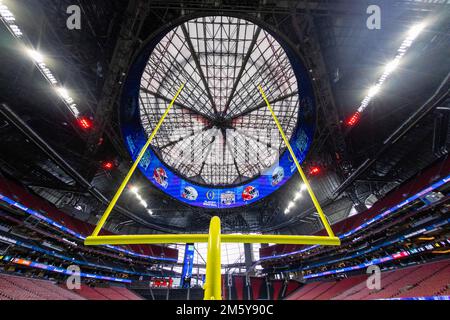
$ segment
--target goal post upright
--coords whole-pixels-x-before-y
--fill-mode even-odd
[[[264,100],[283,139],[291,155],[299,173],[304,184],[308,192],[316,210],[319,215],[320,219],[324,226],[326,230],[329,237],[335,237],[335,236],[323,211],[318,200],[317,199],[314,192],[311,187],[307,178],[303,171],[293,150],[283,130],[281,125],[278,120],[261,85],[258,85],[258,90],[259,88],[260,93]]]

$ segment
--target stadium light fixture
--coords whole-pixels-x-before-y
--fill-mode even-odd
[[[390,62],[385,66],[385,73],[389,74],[391,73],[398,67],[400,60],[398,57]]]
[[[74,101],[72,97],[70,95],[67,89],[63,87],[59,87],[57,88],[56,89],[57,93],[61,96],[60,97],[64,99],[64,101],[68,103],[68,104],[72,104]]]
[[[151,216],[153,213],[152,211],[149,207],[148,209],[148,204],[142,197],[139,193],[139,188],[135,186],[131,186],[129,189],[130,192],[133,193],[140,204],[141,205],[147,210],[147,214],[148,212]]]
[[[4,3],[0,0],[0,17],[1,19],[14,37],[19,38],[19,39],[23,37],[23,34],[19,26],[17,25],[15,16],[14,15]]]
[[[131,192],[137,195],[139,191],[139,189],[135,186],[131,186],[130,189]]]
[[[143,207],[147,208],[147,202],[145,200],[141,200],[140,203]]]
[[[9,21],[15,21],[15,18],[13,14],[9,11],[8,7],[0,3],[0,14],[4,20]]]
[[[380,89],[380,85],[375,85],[371,87],[368,92],[368,96],[371,98],[377,94],[379,93]]]
[[[295,205],[295,201],[299,200],[302,196],[302,192],[307,190],[307,188],[305,184],[300,184],[299,187],[299,191],[297,191],[293,199],[293,201],[289,202],[289,203],[284,212],[284,214],[288,214],[289,213],[291,208]]]
[[[44,62],[44,58],[42,54],[41,53],[37,51],[32,49],[28,49],[27,52],[32,59],[37,63],[42,63]]]
[[[314,166],[310,168],[309,172],[311,175],[315,175],[319,174],[321,170],[320,167],[316,166]]]
[[[114,167],[114,163],[111,161],[104,161],[102,164],[102,168],[106,170],[112,170]]]
[[[359,109],[358,107],[357,112],[352,115],[347,122],[347,125],[353,126],[357,123],[362,112],[367,108],[370,103],[372,98],[379,93],[381,87],[392,72],[396,70],[401,60],[408,50],[412,45],[414,41],[418,36],[426,27],[426,23],[424,22],[413,26],[407,31],[406,37],[401,44],[396,53],[395,58],[391,62],[387,63],[385,67],[383,72],[375,84],[371,87],[366,95],[360,104]]]
[[[16,18],[9,8],[0,0],[0,19],[13,36],[24,44],[27,49],[28,54],[32,59],[35,65],[39,70],[44,77],[50,84],[54,88],[58,89],[59,82],[58,81],[52,72],[44,62],[44,56],[37,51],[33,49],[33,46],[29,39],[24,34],[19,26],[16,21]],[[60,96],[75,118],[78,119],[80,113],[78,109],[77,105],[72,98],[68,95],[64,95],[58,94]]]
[[[360,117],[360,112],[356,111],[358,112],[356,112],[348,119],[346,123],[347,123],[348,126],[353,126],[359,121]]]
[[[69,94],[67,90],[68,89],[62,88],[64,87],[58,87],[60,88],[56,88],[57,93],[58,93],[61,97],[66,98],[70,95]]]
[[[32,49],[26,49],[27,53],[31,59],[32,59],[36,66],[49,83],[53,86],[57,86],[58,82],[52,72],[47,66],[44,62],[45,58],[41,53],[36,50]]]
[[[92,122],[89,118],[85,117],[78,117],[77,120],[78,125],[83,129],[86,130],[91,129],[93,126]]]
[[[422,32],[426,25],[425,23],[420,23],[411,27],[408,33],[408,38],[411,40],[413,40]]]

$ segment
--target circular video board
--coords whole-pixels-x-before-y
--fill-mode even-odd
[[[282,186],[296,172],[296,168],[257,86],[261,84],[282,127],[299,161],[304,160],[312,142],[315,122],[315,103],[313,90],[308,73],[300,59],[283,39],[268,28],[246,19],[227,16],[199,16],[162,29],[160,33],[146,42],[131,66],[123,89],[120,111],[121,127],[126,146],[132,158],[136,158],[181,84],[185,86],[139,165],[140,170],[156,187],[176,199],[194,206],[209,208],[232,208],[250,204],[268,196]]]

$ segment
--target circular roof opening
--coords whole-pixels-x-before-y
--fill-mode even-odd
[[[120,113],[122,133],[132,158],[136,158],[182,83],[184,87],[139,165],[140,170],[156,187],[178,200],[194,206],[210,208],[230,208],[250,204],[269,195],[285,183],[295,172],[295,165],[286,147],[274,121],[258,89],[258,85],[262,86],[298,160],[303,162],[313,139],[315,119],[314,93],[308,72],[298,55],[283,37],[255,22],[236,17],[222,16],[199,16],[165,27],[143,45],[128,73],[123,89]]]
[[[145,132],[150,135],[182,81],[185,87],[169,117],[165,121],[152,143],[153,148],[163,162],[183,177],[196,183],[213,186],[228,186],[242,184],[260,175],[277,161],[285,146],[276,129],[272,117],[257,88],[258,83],[266,89],[274,110],[288,138],[292,135],[297,124],[299,109],[299,100],[297,80],[286,52],[280,44],[272,35],[250,21],[227,16],[208,16],[190,20],[176,27],[166,34],[155,47],[147,63],[141,80],[140,93],[140,119]]]

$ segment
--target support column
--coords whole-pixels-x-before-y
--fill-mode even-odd
[[[252,266],[254,261],[253,250],[253,244],[249,243],[244,243],[244,254],[245,260],[246,272],[249,272]]]

